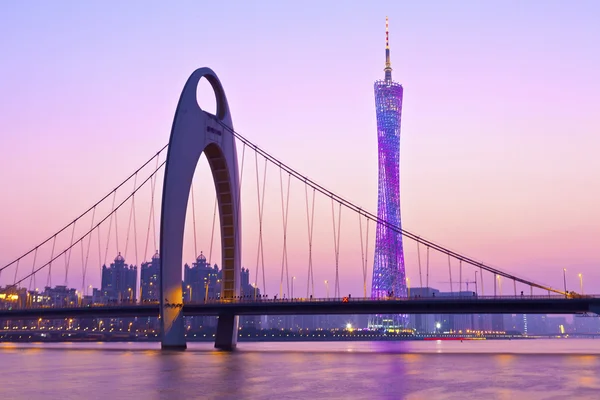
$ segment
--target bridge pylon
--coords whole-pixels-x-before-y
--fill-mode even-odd
[[[221,299],[231,299],[239,294],[241,259],[241,226],[239,173],[235,137],[224,130],[224,125],[233,130],[231,115],[223,88],[215,73],[210,68],[201,68],[194,71],[184,86],[175,115],[169,142],[163,188],[160,234],[161,274],[160,318],[162,336],[161,343],[163,349],[185,349],[186,345],[183,313],[182,260],[185,221],[188,201],[194,173],[200,156],[203,152],[208,159],[216,190],[221,225],[222,267]],[[225,350],[233,350],[237,342],[238,317],[226,315],[219,318],[218,322],[215,347]],[[203,111],[197,101],[197,87],[201,78],[207,79],[215,93],[217,107],[216,116]]]

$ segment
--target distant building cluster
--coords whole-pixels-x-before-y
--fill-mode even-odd
[[[549,316],[541,314],[418,314],[408,316],[407,326],[402,329],[425,335],[438,334],[492,333],[501,332],[533,336],[564,334],[600,334],[600,318],[577,316],[568,319],[563,316]],[[127,265],[122,255],[117,255],[112,264],[102,267],[102,285],[100,289],[88,287],[85,293],[63,285],[33,290],[10,287],[0,288],[0,309],[35,307],[70,307],[119,303],[136,302],[138,293],[135,273],[138,267]],[[133,332],[155,334],[159,331],[158,318],[103,318],[99,319],[73,319],[16,321],[0,320],[0,330],[27,329],[67,330],[80,329],[89,332]],[[240,328],[270,329],[298,331],[309,330],[331,330],[348,328],[365,330],[369,325],[370,315],[288,315],[284,316],[240,316]],[[220,296],[222,272],[217,265],[210,265],[205,256],[201,253],[192,265],[184,265],[183,295],[186,302],[202,302],[205,298],[216,299]],[[161,256],[156,252],[150,261],[141,264],[139,294],[142,302],[156,302],[159,298]],[[410,288],[410,297],[429,297],[444,298],[477,296],[476,292],[469,291],[453,292],[442,292],[434,288]],[[185,317],[187,332],[199,332],[205,329],[215,329],[218,318],[207,316]],[[261,290],[251,283],[250,270],[243,268],[240,277],[240,295],[247,298],[262,297]]]
[[[125,258],[119,253],[111,264],[102,266],[101,285],[100,289],[89,286],[82,291],[62,285],[32,290],[10,287],[0,288],[0,309],[35,307],[72,307],[143,302],[158,302],[160,298],[160,276],[161,260],[158,250],[149,261],[141,263],[139,286],[137,275],[138,270],[137,266],[127,264]],[[211,266],[202,252],[191,265],[184,264],[184,278],[182,282],[183,297],[185,302],[202,302],[205,298],[216,299],[220,297],[222,273],[217,264]],[[140,323],[152,330],[158,329],[158,318],[122,318],[120,319],[102,319],[103,323],[97,329],[109,329],[117,327],[122,330],[125,323],[130,328]],[[250,269],[242,268],[240,276],[240,295],[246,297],[262,297],[260,289],[250,283]],[[216,326],[216,317],[189,317],[187,329]],[[65,329],[82,321],[61,321],[51,321],[38,321]],[[260,326],[260,318],[244,317],[241,322],[251,326]],[[7,321],[0,321],[0,329],[12,324]]]

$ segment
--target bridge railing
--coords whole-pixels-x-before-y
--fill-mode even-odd
[[[411,301],[434,300],[438,301],[465,300],[512,300],[516,299],[521,300],[562,299],[589,298],[600,297],[595,295],[575,296],[549,295],[537,295],[533,296],[527,295],[479,296],[457,296],[429,296],[407,297],[382,297],[378,298],[368,297],[358,297],[346,296],[342,297],[308,298],[303,297],[295,298],[279,298],[257,297],[225,299],[223,298],[209,298],[208,300],[192,301],[185,301],[184,304],[195,304],[193,305],[208,304],[241,303],[292,303],[315,302],[358,302],[381,301]]]
[[[437,301],[441,302],[448,301],[500,301],[517,300],[524,301],[558,299],[571,299],[600,298],[600,295],[572,295],[566,296],[554,295],[516,295],[488,296],[470,296],[466,295],[446,296],[382,297],[378,298],[366,297],[368,298],[347,296],[343,297],[328,297],[323,298],[317,297],[279,298],[259,297],[217,298],[204,299],[197,301],[187,301],[177,304],[170,304],[170,306],[197,305],[233,304],[274,304],[297,303],[321,303],[344,302],[371,302],[394,301],[418,302],[419,301]],[[13,309],[17,310],[22,309],[51,309],[111,307],[134,307],[155,306],[159,304],[158,301],[145,301],[141,303],[133,301],[101,303],[58,305],[30,304],[23,306],[2,307],[0,303],[0,309],[8,310]]]
[[[199,301],[189,301],[183,303],[196,305],[205,304],[238,303],[293,303],[316,302],[358,302],[381,301],[438,301],[469,300],[475,301],[484,300],[522,300],[524,301],[531,300],[561,299],[596,298],[600,296],[596,295],[572,295],[566,296],[565,295],[517,295],[489,296],[458,296],[429,296],[407,297],[382,297],[378,298],[366,297],[354,297],[350,296],[344,297],[314,298],[278,298],[258,297],[226,299],[222,299],[218,298]]]

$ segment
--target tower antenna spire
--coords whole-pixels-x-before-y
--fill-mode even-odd
[[[386,55],[386,59],[384,71],[385,73],[385,80],[387,81],[391,81],[392,79],[392,75],[391,77],[392,70],[390,58],[389,35],[389,21],[387,15],[386,17],[386,49],[385,47]]]
[[[386,49],[389,49],[389,21],[387,15],[386,18]]]

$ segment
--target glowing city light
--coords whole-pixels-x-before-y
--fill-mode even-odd
[[[386,44],[385,80],[376,81],[374,85],[376,107],[379,159],[378,217],[394,226],[401,227],[400,208],[400,184],[399,180],[400,132],[403,91],[402,85],[392,81],[391,74],[390,49]],[[403,297],[407,296],[407,283],[405,273],[405,266],[401,234],[379,223],[376,232],[376,240],[371,294],[372,298]],[[369,325],[374,328],[385,327],[406,327],[409,318],[405,315],[378,315],[373,317]]]

